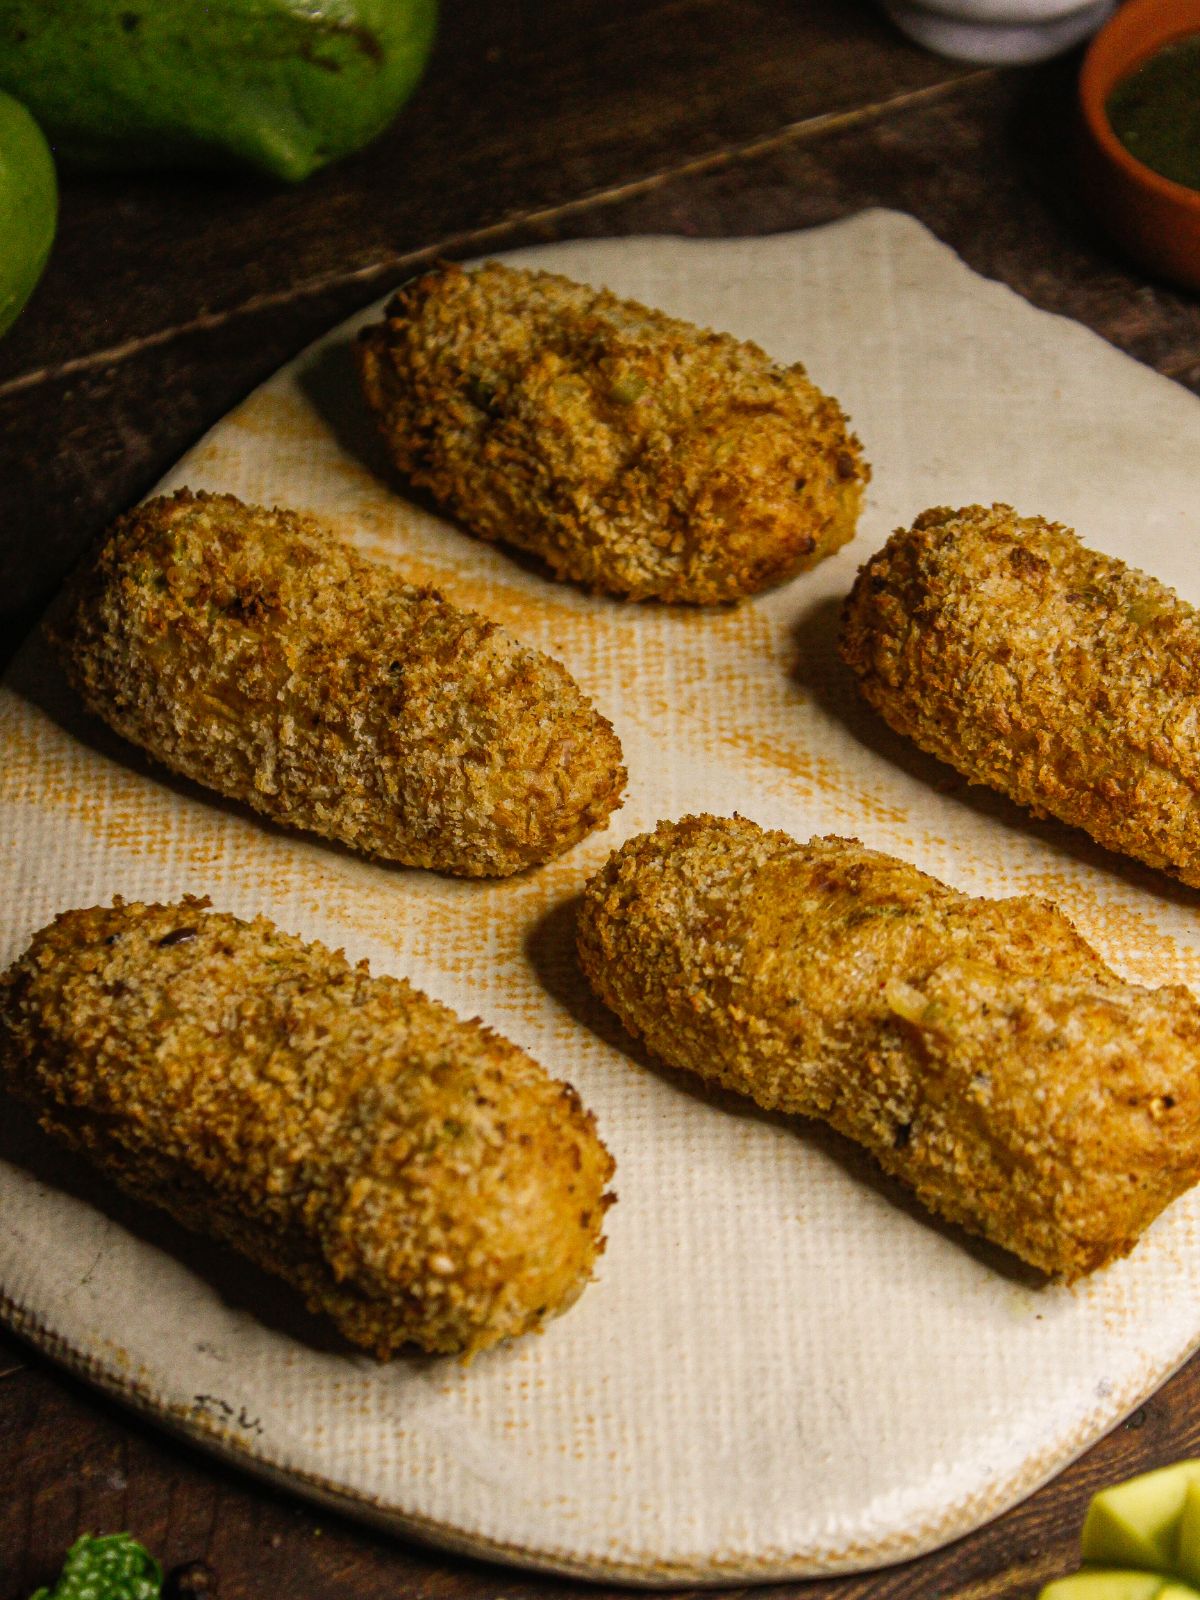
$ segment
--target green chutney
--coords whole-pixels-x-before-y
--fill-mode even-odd
[[[1164,46],[1118,83],[1107,100],[1106,111],[1114,134],[1132,155],[1156,173],[1200,192],[1200,33],[1194,33]]]

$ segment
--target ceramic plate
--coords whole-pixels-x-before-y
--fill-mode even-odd
[[[894,736],[860,705],[833,649],[838,606],[863,558],[925,506],[999,500],[1076,525],[1088,541],[1154,571],[1195,602],[1200,402],[1084,331],[975,276],[909,218],[878,212],[808,234],[719,242],[648,239],[561,244],[515,256],[757,341],[842,399],[875,471],[858,539],[811,574],[733,610],[667,609],[586,596],[402,499],[383,465],[349,371],[349,324],[311,348],[216,426],[166,481],[314,511],[367,551],[560,657],[619,730],[631,774],[627,802],[606,830],[544,868],[507,882],[462,882],[358,861],[344,850],[286,833],[161,772],[83,715],[36,641],[17,660],[0,695],[0,834],[8,845],[0,960],[8,961],[59,908],[206,892],[217,906],[320,938],[492,1024],[581,1091],[620,1165],[607,1254],[580,1303],[545,1330],[471,1364],[417,1357],[380,1365],[343,1347],[283,1291],[213,1248],[102,1194],[6,1108],[0,1130],[0,1303],[11,1326],[110,1393],[248,1467],[392,1528],[454,1548],[559,1571],[654,1584],[757,1580],[854,1570],[910,1557],[967,1531],[1029,1493],[1134,1407],[1200,1343],[1200,1205],[1185,1197],[1153,1226],[1131,1257],[1072,1289],[1040,1286],[1005,1259],[934,1223],[836,1137],[693,1089],[640,1056],[589,994],[572,957],[573,906],[584,879],[624,837],[690,811],[739,812],[795,835],[852,834],[974,893],[1051,895],[1129,978],[1200,983],[1200,897],[962,782]]]

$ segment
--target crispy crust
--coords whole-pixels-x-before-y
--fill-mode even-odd
[[[533,551],[561,577],[621,596],[702,603],[737,600],[813,565],[852,537],[869,469],[838,405],[809,382],[801,366],[778,367],[757,347],[552,275],[489,264],[469,273],[450,265],[407,284],[390,306],[384,322],[364,331],[356,348],[363,387],[396,465],[477,535]]]
[[[150,501],[119,521],[93,562],[78,577],[56,639],[70,676],[89,708],[168,766],[289,826],[335,838],[368,855],[468,876],[505,876],[560,853],[608,818],[626,781],[618,739],[558,661],[524,646],[484,617],[455,608],[430,589],[415,588],[338,540],[313,520],[288,511],[245,506],[233,496],[183,492]]]
[[[41,932],[0,982],[0,1080],[38,1113],[43,1128],[136,1197],[225,1242],[300,1289],[313,1309],[327,1313],[347,1338],[385,1357],[410,1340],[432,1352],[472,1352],[535,1327],[578,1297],[603,1246],[601,1227],[614,1165],[573,1089],[548,1077],[528,1055],[477,1022],[466,1022],[396,978],[374,977],[317,943],[306,944],[260,917],[248,924],[189,898],[176,906],[121,905],[66,912]]]
[[[898,731],[977,782],[996,788],[1034,811],[1082,828],[1101,844],[1200,886],[1200,615],[1163,583],[1083,546],[1070,529],[998,506],[927,510],[864,565],[844,609],[840,650],[867,701]]]
[[[699,816],[668,824],[625,844],[587,885],[577,931],[582,964],[597,993],[663,1061],[747,1095],[767,1108],[821,1118],[864,1146],[934,1212],[992,1241],[1046,1272],[1074,1279],[1129,1251],[1152,1218],[1200,1176],[1200,1008],[1183,987],[1148,990],[1120,982],[1051,903],[1034,899],[972,900],[900,861],[834,837],[803,845],[744,820]]]

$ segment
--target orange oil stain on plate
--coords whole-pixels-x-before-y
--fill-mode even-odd
[[[7,800],[24,800],[67,816],[97,844],[174,866],[179,874],[204,880],[234,867],[241,885],[248,877],[274,893],[288,894],[302,871],[298,862],[288,856],[286,839],[270,839],[271,857],[255,859],[257,850],[230,849],[224,813],[206,814],[201,796],[193,803],[185,802],[166,783],[162,785],[72,741],[68,732],[38,721],[11,730],[0,795]]]
[[[254,439],[266,438],[277,444],[281,438],[290,441],[320,440],[323,445],[327,443],[329,436],[327,425],[301,395],[284,388],[266,388],[258,391],[226,417],[220,427],[233,429]],[[234,444],[235,453],[241,445]]]
[[[470,985],[485,963],[487,971],[523,969],[525,939],[550,904],[582,886],[586,871],[569,856],[511,879],[463,880],[352,856],[312,835],[273,829],[258,834],[253,814],[237,818],[232,835],[225,814],[205,812],[202,795],[193,806],[170,789],[71,743],[66,733],[33,725],[11,742],[3,779],[7,791],[68,816],[95,843],[171,866],[178,883],[171,893],[208,892],[220,908],[224,885],[235,879],[240,899],[252,888],[266,907],[286,901],[346,930],[403,952],[417,933],[422,947],[438,951],[437,969],[447,979]],[[517,1001],[520,1013],[536,1014],[537,997],[532,985]],[[59,746],[60,761],[46,761],[47,744]]]
[[[692,647],[675,653],[676,709],[714,754],[726,750],[738,764],[748,762],[783,773],[792,780],[797,797],[809,798],[819,794],[852,823],[864,817],[883,823],[906,824],[908,813],[850,775],[843,764],[811,748],[812,729],[803,711],[809,699],[786,668],[789,649],[767,616],[749,602],[722,617],[719,633],[723,648],[715,651],[707,638],[684,641]]]
[[[210,482],[222,473],[232,475],[240,471],[242,466],[241,456],[235,447],[221,439],[211,439],[203,442],[189,453],[187,464],[190,476],[207,478]]]

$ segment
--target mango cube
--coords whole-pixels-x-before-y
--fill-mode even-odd
[[[1082,1533],[1082,1560],[1110,1568],[1117,1567],[1146,1569],[1165,1574],[1175,1573],[1181,1520],[1190,1484],[1200,1484],[1200,1461],[1190,1460],[1144,1474],[1096,1493],[1089,1506]]]

